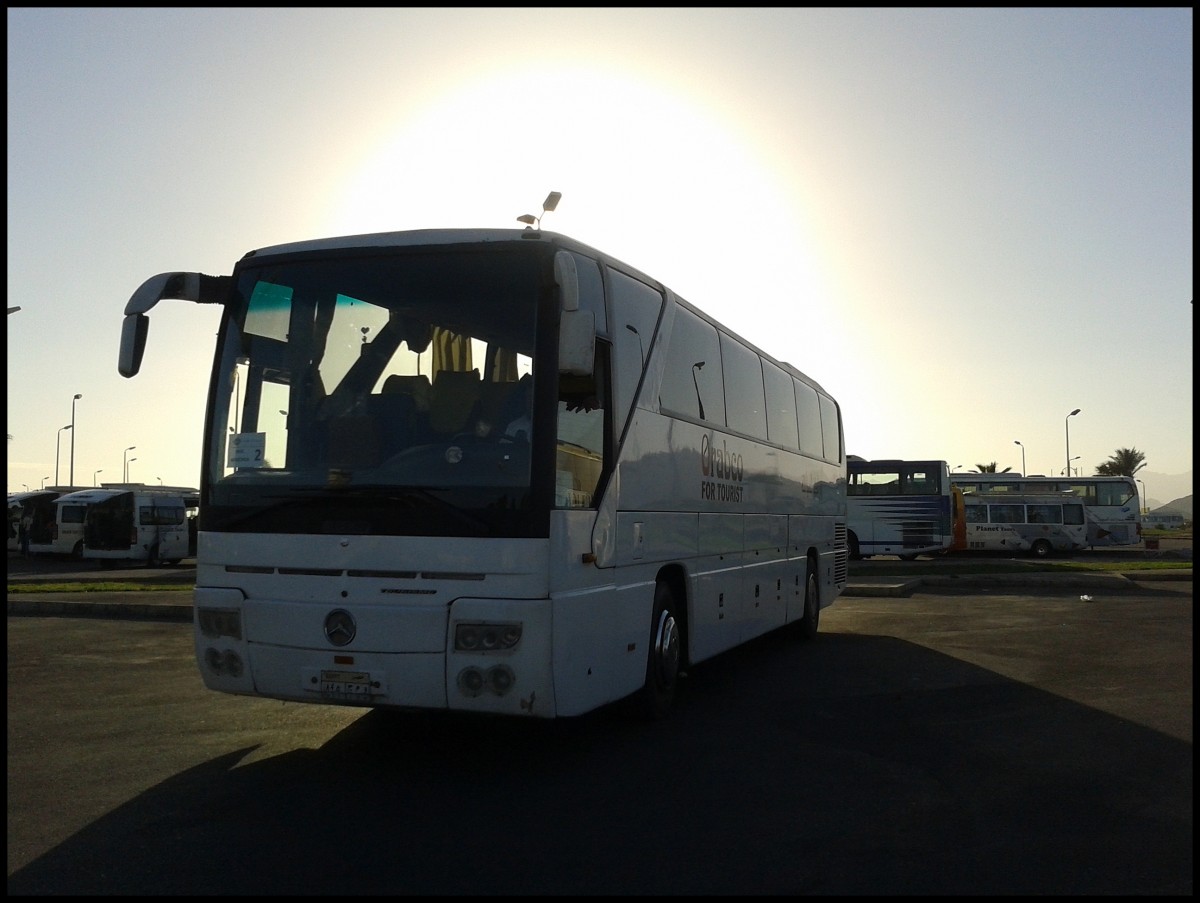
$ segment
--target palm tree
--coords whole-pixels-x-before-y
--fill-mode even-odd
[[[1145,454],[1134,448],[1119,448],[1107,461],[1097,466],[1095,471],[1097,475],[1115,475],[1134,476],[1145,464]]]
[[[1001,471],[997,471],[997,462],[992,462],[988,464],[975,464],[976,472],[981,473],[1006,473],[1010,471],[1012,467],[1006,467]]]

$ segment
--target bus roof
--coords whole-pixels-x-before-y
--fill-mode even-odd
[[[251,263],[259,257],[371,248],[377,249],[484,243],[543,242],[564,250],[575,251],[602,261],[669,295],[682,306],[721,328],[727,334],[753,349],[764,358],[774,363],[821,394],[837,402],[821,384],[795,366],[772,355],[723,324],[719,324],[707,313],[673,292],[667,285],[609,254],[561,233],[530,229],[472,228],[468,229],[428,229],[373,233],[305,240],[264,247],[247,252],[237,266]]]
[[[82,504],[88,504],[104,501],[123,494],[139,494],[159,496],[180,497],[199,496],[198,489],[160,486],[153,487],[147,486],[130,486],[128,487],[108,487],[87,489],[63,495],[56,499],[57,503]]]
[[[659,287],[664,287],[658,281],[601,251],[566,235],[550,231],[500,228],[460,228],[456,229],[426,229],[371,233],[303,240],[259,248],[246,253],[241,261],[257,257],[360,248],[397,248],[461,244],[502,243],[525,241],[538,241],[581,252],[618,264],[641,277],[644,281]]]

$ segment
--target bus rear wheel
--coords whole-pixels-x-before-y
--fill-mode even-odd
[[[682,651],[679,625],[676,616],[676,600],[670,586],[664,581],[660,581],[656,586],[646,671],[645,683],[632,700],[635,712],[644,719],[655,720],[663,718],[671,708],[680,676]]]
[[[819,626],[820,612],[819,587],[815,568],[810,560],[807,569],[805,583],[805,590],[803,614],[800,620],[796,622],[796,635],[805,640],[811,640],[817,635]]]
[[[1031,547],[1031,551],[1034,556],[1038,558],[1047,558],[1052,552],[1052,545],[1047,539],[1039,539],[1034,541]]]
[[[859,542],[857,536],[853,532],[849,532],[847,538],[849,557],[852,560],[861,560],[862,558]]]

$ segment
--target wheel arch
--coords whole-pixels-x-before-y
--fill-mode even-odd
[[[663,582],[670,588],[676,604],[675,616],[681,640],[680,649],[682,655],[681,668],[690,665],[689,628],[691,597],[688,587],[689,581],[684,568],[679,562],[662,566],[656,575],[656,585]]]

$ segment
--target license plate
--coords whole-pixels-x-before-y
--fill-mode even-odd
[[[341,698],[370,696],[372,692],[371,678],[369,672],[351,671],[336,671],[322,670],[320,674],[320,695]]]

